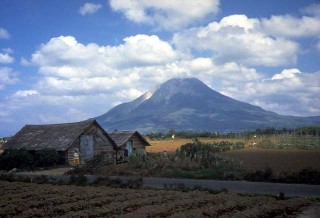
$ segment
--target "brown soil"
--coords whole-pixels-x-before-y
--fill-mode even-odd
[[[57,186],[59,185],[25,183],[17,182],[8,182],[0,181],[0,217],[55,217],[59,216],[72,217],[119,217],[188,217],[296,217],[308,206],[313,202],[307,198],[294,198],[283,200],[278,200],[274,197],[268,196],[242,196],[238,194],[230,192],[224,192],[217,194],[211,194],[207,192],[199,191],[186,192],[157,190],[141,190],[99,187]]]
[[[242,163],[244,168],[250,170],[263,170],[268,167],[272,168],[276,172],[295,172],[305,168],[311,168],[320,169],[320,150],[290,150],[286,149],[282,150],[276,149],[268,149],[250,148],[246,148],[246,149],[230,151],[221,153],[221,155],[232,159],[235,161]]]

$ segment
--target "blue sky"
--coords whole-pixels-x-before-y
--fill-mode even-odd
[[[175,77],[197,77],[215,90],[232,97],[284,115],[313,116],[320,116],[320,2],[316,0],[245,0],[241,1],[225,0],[152,0],[105,0],[101,1],[63,0],[0,0],[0,137],[13,134],[26,124],[40,124],[78,121],[103,114],[119,103],[130,101],[162,82]]]

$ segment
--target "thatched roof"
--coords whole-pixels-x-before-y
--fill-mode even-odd
[[[150,145],[142,135],[137,131],[115,131],[109,134],[110,136],[114,141],[117,145],[119,147],[120,147],[126,144],[126,143],[132,136],[137,135],[145,144],[145,146],[150,146]]]
[[[32,150],[53,149],[59,151],[64,151],[68,149],[78,138],[84,131],[86,129],[93,124],[97,125],[101,128],[99,124],[93,119],[88,120],[79,122],[71,123],[58,124],[42,125],[26,125],[2,147],[5,149],[19,149],[24,148],[28,150]],[[102,129],[108,138],[114,143],[108,134]]]

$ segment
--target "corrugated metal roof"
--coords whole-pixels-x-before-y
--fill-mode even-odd
[[[87,128],[92,124],[96,122],[93,118],[88,120],[79,122],[71,123],[58,124],[42,125],[27,125],[22,128],[19,132],[6,143],[4,144],[3,149],[18,149],[25,148],[28,150],[32,150],[53,149],[59,151],[64,151],[68,149],[74,142],[83,132]]]

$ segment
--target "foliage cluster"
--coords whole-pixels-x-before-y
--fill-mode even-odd
[[[59,164],[61,164],[63,161],[61,157],[57,151],[48,149],[38,151],[34,152],[30,152],[24,149],[13,149],[9,150],[5,150],[1,155],[0,158],[0,169],[5,170],[10,170],[14,168],[21,169],[32,169],[40,167],[50,167]]]
[[[244,143],[242,142],[238,142],[234,143],[223,141],[219,142],[205,143],[199,141],[199,140],[195,139],[192,143],[188,143],[184,145],[183,145],[176,151],[176,155],[181,158],[185,158],[186,157],[196,161],[196,162],[200,163],[201,167],[205,168],[212,167],[217,167],[218,162],[219,163],[224,163],[225,160],[217,155],[218,152],[221,152],[236,149],[240,149],[244,148]]]

